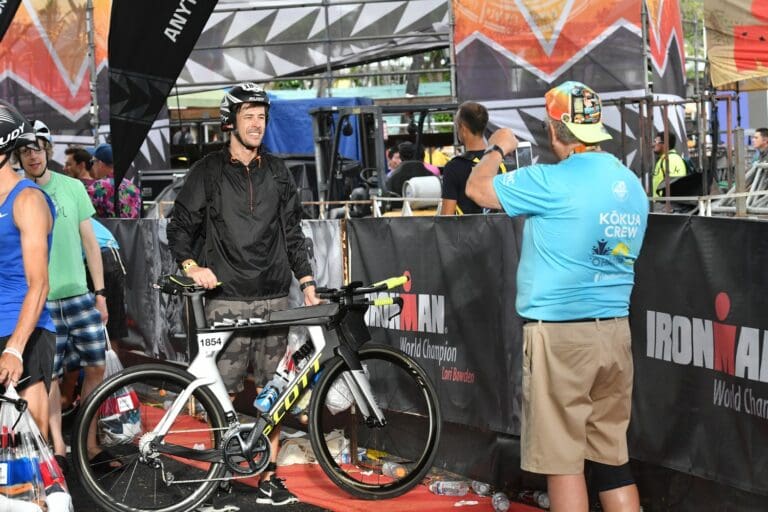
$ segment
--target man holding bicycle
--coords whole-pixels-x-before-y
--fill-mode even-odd
[[[232,133],[226,146],[219,151],[211,153],[193,165],[175,203],[173,216],[167,230],[170,249],[183,271],[199,285],[212,290],[204,308],[209,319],[262,317],[269,312],[289,308],[288,296],[293,274],[299,281],[306,305],[318,304],[312,272],[301,227],[301,207],[295,184],[289,170],[281,160],[265,151],[262,142],[268,119],[270,101],[266,93],[254,83],[245,83],[232,88],[222,100],[220,110],[223,131]],[[287,329],[276,329],[262,336],[235,336],[219,358],[219,368],[230,394],[242,391],[248,363],[252,364],[256,386],[261,386],[272,376],[287,347]],[[272,459],[262,477],[257,496],[257,503],[283,505],[299,501],[275,475],[279,433],[276,428],[271,435]]]
[[[601,104],[596,92],[579,82],[566,82],[546,93],[546,130],[559,163],[552,165],[535,164],[500,176],[496,170],[504,155],[517,149],[517,139],[510,129],[500,129],[491,136],[484,158],[474,168],[466,185],[466,195],[483,207],[502,208],[510,216],[527,215],[517,278],[517,311],[526,321],[523,336],[523,395],[521,443],[521,468],[547,476],[552,511],[587,512],[589,506],[584,474],[586,466],[606,512],[638,512],[640,496],[629,469],[626,434],[631,408],[633,368],[628,311],[634,279],[634,265],[641,248],[647,222],[648,202],[637,176],[612,155],[601,151],[599,143],[611,138],[601,121]]]

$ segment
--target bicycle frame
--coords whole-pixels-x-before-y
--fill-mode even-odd
[[[366,309],[349,305],[339,306],[336,315],[325,314],[314,317],[309,314],[298,320],[266,321],[262,319],[232,319],[233,325],[222,328],[221,324],[208,327],[202,314],[202,292],[185,293],[186,300],[191,302],[196,329],[197,353],[187,370],[195,379],[176,398],[151,433],[157,439],[163,439],[169,432],[171,426],[195,390],[201,387],[208,387],[223,410],[231,427],[247,427],[251,432],[241,446],[242,450],[249,458],[262,435],[268,436],[307,389],[315,376],[322,371],[322,362],[338,354],[344,359],[350,370],[342,375],[351,393],[355,404],[364,417],[372,419],[375,425],[386,425],[386,418],[374,399],[371,387],[353,347],[361,327],[367,330],[362,319]],[[254,423],[239,424],[235,410],[217,366],[216,357],[225,347],[235,333],[252,332],[295,325],[307,325],[314,350],[306,364],[287,385],[268,412],[259,414],[258,420]],[[213,453],[209,450],[194,454],[184,453],[191,458],[211,461]],[[328,332],[336,334],[339,339],[338,343],[328,344],[324,326],[328,326]],[[157,449],[162,452],[175,453],[174,447],[158,444]],[[359,315],[358,319],[349,320],[349,315]],[[310,308],[303,308],[308,313],[312,313]],[[213,459],[221,459],[219,453]]]
[[[408,282],[407,274],[364,286],[358,280],[337,288],[316,288],[316,296],[329,302],[312,306],[270,312],[261,318],[234,317],[207,324],[203,308],[204,289],[186,276],[163,276],[155,286],[170,295],[183,296],[191,363],[183,370],[168,362],[130,367],[98,385],[84,402],[76,420],[72,444],[75,468],[90,496],[107,510],[121,510],[181,512],[193,509],[234,480],[253,477],[269,469],[276,455],[271,446],[279,425],[290,411],[310,398],[308,388],[316,381],[309,405],[306,433],[318,464],[333,483],[353,496],[367,500],[397,498],[420,483],[431,468],[439,447],[442,420],[438,396],[426,371],[410,356],[384,343],[367,343],[373,339],[364,319],[370,306],[404,305],[400,296],[377,297],[377,292],[392,289]],[[274,382],[288,380],[283,392],[270,391],[270,401],[259,399],[258,404],[271,403],[268,412],[246,411],[247,417],[236,412],[216,363],[224,348],[239,334],[274,334],[268,331],[292,326],[306,326],[310,332],[307,343],[287,353],[279,368],[292,370],[291,376],[279,371]],[[90,447],[94,434],[109,456],[120,462],[119,466],[92,460]],[[402,465],[394,475],[386,463]],[[257,503],[269,501],[260,494]],[[113,414],[115,404],[123,408]]]

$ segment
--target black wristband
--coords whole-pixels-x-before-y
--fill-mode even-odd
[[[101,296],[106,297],[106,289],[104,288],[100,288],[102,289],[96,290],[93,292],[95,296]]]
[[[316,283],[314,280],[310,280],[300,284],[300,290],[303,291],[308,287],[311,286],[315,286],[316,288]]]
[[[504,151],[499,145],[495,144],[488,148],[484,151],[483,156],[493,152],[494,151],[498,151],[503,160],[505,155]]]

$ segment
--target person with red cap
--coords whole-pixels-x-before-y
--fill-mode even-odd
[[[503,128],[493,133],[483,159],[474,167],[466,185],[466,195],[481,206],[504,210],[509,216],[526,215],[517,280],[516,310],[523,319],[523,397],[521,431],[521,468],[546,475],[552,511],[587,512],[589,507],[585,470],[599,493],[603,511],[639,511],[639,494],[628,466],[627,431],[631,408],[633,366],[628,315],[629,301],[634,281],[634,265],[640,253],[647,222],[649,204],[638,177],[613,156],[601,150],[600,143],[612,138],[602,123],[602,108],[599,96],[585,84],[570,81],[553,88],[545,94],[546,130],[558,164],[535,164],[507,174],[496,175],[503,156],[515,150],[518,143],[513,131]]]

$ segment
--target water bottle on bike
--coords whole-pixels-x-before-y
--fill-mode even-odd
[[[296,354],[289,347],[277,366],[275,373],[271,380],[264,386],[262,390],[257,396],[253,404],[255,408],[262,412],[268,412],[274,404],[281,393],[290,381],[293,373],[298,369],[298,363],[302,361],[306,349],[302,346]]]
[[[254,401],[253,406],[261,412],[268,412],[276,402],[280,394],[285,388],[288,382],[287,377],[278,369],[273,377],[263,388]]]

